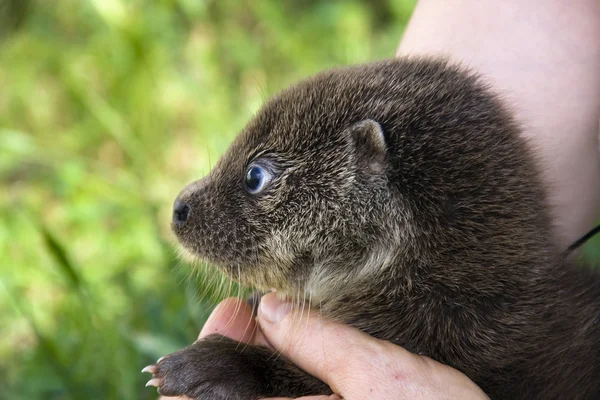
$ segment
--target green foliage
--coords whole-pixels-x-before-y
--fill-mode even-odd
[[[143,366],[193,341],[217,299],[239,291],[224,281],[206,278],[197,268],[180,260],[169,226],[172,201],[185,183],[204,175],[265,98],[297,79],[328,67],[392,56],[415,0],[344,1],[340,0],[273,1],[129,0],[0,0],[0,304],[0,397],[8,399],[155,399],[155,391],[142,386],[149,377],[138,372]],[[586,251],[599,260],[600,237]]]
[[[180,261],[169,227],[172,201],[182,186],[204,174],[266,97],[299,78],[328,67],[392,56],[415,1],[294,1],[106,0],[0,0],[0,246],[0,398],[15,399],[156,399],[156,392],[143,386],[148,377],[138,372],[145,365],[193,340],[216,300],[226,294],[228,286],[192,274],[193,267]]]

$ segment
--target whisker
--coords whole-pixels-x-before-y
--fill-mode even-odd
[[[228,298],[232,296],[233,283],[233,279],[229,276],[227,276],[229,281],[229,284],[227,289],[226,298]]]
[[[306,291],[303,291],[303,295],[302,306],[300,316],[298,322],[298,328],[301,324],[303,315],[304,315],[304,313],[306,302]],[[297,328],[297,327],[295,328],[296,330]]]
[[[201,277],[201,281],[199,285],[198,284],[199,290],[203,290],[200,296],[199,301],[200,302],[204,301],[206,296],[208,292],[208,286],[207,282],[208,276],[206,263],[200,262],[198,266],[196,268],[198,277]]]
[[[282,345],[278,350],[276,354],[275,360],[277,360],[283,353],[285,349],[289,348],[292,340],[293,333],[296,329],[296,325],[301,318],[301,314],[299,319],[296,315],[298,313],[294,313],[294,316],[292,321],[284,336],[284,339]],[[292,298],[292,310],[297,310],[300,305],[300,291],[298,290],[295,298]]]
[[[219,283],[217,293],[217,299],[221,300],[226,293],[225,292],[229,278],[227,275],[223,274],[219,274]]]
[[[309,322],[311,309],[312,299],[312,292],[309,292],[309,297],[307,314],[306,321],[304,329],[304,331],[301,336],[299,340],[300,343],[303,339],[307,331]]]
[[[218,285],[219,275],[215,273],[212,273],[215,271],[208,271],[208,268],[205,269],[205,274],[207,278],[208,282],[206,289],[206,293],[211,295],[211,299],[214,300],[216,290]]]
[[[254,319],[255,315],[254,314],[254,310],[252,310],[251,318],[249,318],[245,328],[244,329],[242,336],[243,337],[245,336],[249,327],[252,323]],[[257,324],[255,323],[250,336],[250,341],[256,332]],[[243,352],[246,348],[249,342],[245,342],[245,344],[241,351]],[[239,348],[239,342],[237,347],[236,345],[236,349]]]
[[[229,319],[225,326],[223,328],[225,332],[229,329],[237,317],[238,314],[240,309],[241,303],[241,302],[237,301],[236,306],[232,315]],[[241,277],[240,267],[238,263],[237,267],[238,277],[238,283]]]
[[[258,327],[258,323],[255,323],[251,333],[250,336],[250,340],[247,342],[245,342],[244,346],[241,351],[243,353],[246,349],[248,347],[249,343],[254,337],[257,331]],[[254,319],[253,317],[252,319]]]

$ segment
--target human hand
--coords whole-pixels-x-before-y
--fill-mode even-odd
[[[350,326],[329,321],[314,313],[300,317],[300,311],[292,310],[290,304],[280,302],[272,292],[263,297],[259,309],[258,317],[254,320],[251,308],[244,302],[238,299],[227,299],[216,308],[200,333],[200,338],[211,334],[218,333],[239,341],[266,346],[278,351],[301,368],[329,385],[335,393],[347,400],[371,398],[384,399],[456,399],[487,399],[486,395],[467,377],[460,372],[426,357],[413,354],[398,346],[374,338]],[[305,400],[322,400],[339,398],[335,396],[301,398]]]

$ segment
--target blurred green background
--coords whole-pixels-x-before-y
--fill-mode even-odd
[[[142,367],[194,340],[214,303],[227,293],[215,282],[204,279],[178,257],[177,246],[169,229],[172,201],[185,184],[205,174],[265,98],[298,79],[328,67],[393,56],[415,0],[340,1],[126,0],[0,0],[0,399],[156,399],[156,390],[142,386],[150,377],[139,372]],[[585,250],[598,260],[600,245],[598,239]]]
[[[150,376],[139,372],[142,367],[194,340],[217,297],[225,295],[215,285],[190,275],[191,267],[178,259],[177,246],[169,229],[172,201],[185,184],[205,174],[266,97],[298,79],[325,68],[393,56],[415,0],[342,1],[124,0],[0,0],[0,399],[156,399],[156,390],[143,387]]]

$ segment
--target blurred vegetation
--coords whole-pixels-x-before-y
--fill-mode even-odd
[[[204,175],[267,96],[298,79],[328,67],[393,56],[415,0],[340,1],[332,0],[279,1],[123,0],[0,0],[0,301],[0,399],[156,399],[156,392],[143,386],[149,377],[138,372],[143,366],[193,341],[217,299],[226,294],[217,283],[191,275],[192,267],[180,260],[169,228],[172,200],[185,183]],[[600,260],[598,238],[587,250]]]
[[[193,341],[218,296],[224,295],[213,285],[190,276],[191,267],[180,261],[169,227],[172,201],[184,184],[203,175],[266,97],[299,78],[328,67],[392,56],[415,1],[344,1],[124,0],[0,0],[0,289],[0,399],[155,399],[156,392],[143,386],[149,377],[138,372],[144,365]]]

